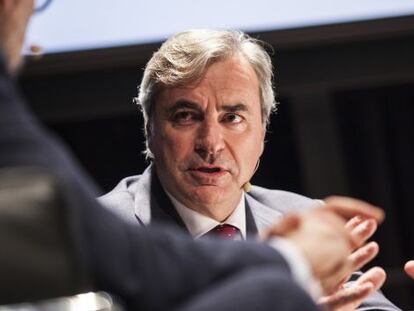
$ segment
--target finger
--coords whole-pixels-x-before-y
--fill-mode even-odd
[[[346,223],[345,228],[350,232],[361,223],[366,219],[360,216],[356,216],[352,218]]]
[[[374,290],[374,284],[367,282],[365,283],[347,288],[343,288],[335,292],[333,295],[323,297],[317,302],[321,305],[324,306],[326,310],[353,310],[359,306],[363,300],[371,294]]]
[[[289,214],[282,218],[278,223],[273,226],[266,232],[260,237],[260,239],[265,240],[273,236],[285,236],[294,230],[295,230],[299,227],[300,223],[300,216],[296,214]]]
[[[385,216],[384,211],[366,202],[356,199],[348,197],[335,196],[331,196],[324,200],[326,204],[325,207],[331,209],[336,213],[340,215],[346,219],[350,219],[355,216],[359,215],[367,218],[371,218],[375,219],[378,223],[382,222]]]
[[[375,242],[371,242],[367,244],[358,249],[347,258],[350,262],[351,271],[350,272],[361,269],[364,265],[371,261],[374,257],[375,258],[379,251],[379,247],[377,243]]]
[[[322,284],[326,293],[329,293],[336,290],[349,279],[354,271],[358,270],[373,259],[377,255],[379,251],[379,247],[376,242],[372,242],[360,248],[348,257],[347,264],[340,269],[336,269],[334,273],[326,280]],[[362,277],[361,276],[358,280]]]
[[[409,261],[405,264],[404,269],[407,274],[412,278],[414,279],[414,260],[410,260],[412,261]]]
[[[368,239],[373,235],[377,228],[377,224],[375,220],[373,219],[366,219],[362,221],[357,225],[357,226],[353,228],[350,233],[352,236],[353,242],[354,240],[357,244],[362,245]]]
[[[373,285],[375,291],[381,288],[381,287],[384,283],[386,279],[386,275],[385,270],[379,267],[373,267],[360,276],[356,282],[354,283],[357,285],[361,285],[365,283],[369,283]]]
[[[321,279],[321,286],[323,291],[325,295],[331,295],[335,292],[339,290],[342,286],[346,277],[352,273],[352,268],[351,264],[349,260],[347,260],[339,265],[338,265],[332,270],[328,277]]]

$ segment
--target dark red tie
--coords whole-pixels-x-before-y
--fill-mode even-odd
[[[208,232],[203,236],[208,237],[212,237],[229,240],[234,240],[240,238],[240,234],[239,229],[231,225],[227,224],[220,224]]]

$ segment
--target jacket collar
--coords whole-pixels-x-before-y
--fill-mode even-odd
[[[143,173],[134,185],[134,189],[131,189],[131,192],[135,194],[134,197],[134,211],[137,218],[142,224],[147,225],[151,222],[151,180],[152,164],[148,167],[147,167]]]
[[[252,216],[251,216],[255,223],[257,228],[257,232],[260,234],[264,232],[272,225],[278,220],[282,218],[283,214],[281,212],[262,203],[255,197],[255,187],[254,185],[249,193],[246,193],[246,206],[249,206],[250,210]]]

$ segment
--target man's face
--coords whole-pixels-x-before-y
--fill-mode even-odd
[[[234,57],[214,64],[210,66],[201,81],[197,84],[162,90],[155,104],[153,115],[152,131],[149,138],[149,146],[154,155],[154,160],[159,178],[163,186],[177,199],[188,207],[221,221],[230,214],[240,200],[243,184],[250,180],[258,160],[263,151],[265,131],[261,114],[259,83],[254,70],[246,60],[238,55]]]

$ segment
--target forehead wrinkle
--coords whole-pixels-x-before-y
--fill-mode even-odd
[[[245,59],[237,57],[238,58],[231,58],[223,62],[216,63],[209,67],[201,79],[192,83],[171,89],[165,95],[171,95],[176,98],[182,96],[185,101],[193,103],[193,107],[187,106],[180,106],[185,108],[203,110],[210,110],[213,102],[216,110],[227,111],[251,111],[252,107],[245,102],[251,103],[250,93],[245,94],[247,82],[249,90],[258,83],[253,83],[252,79],[257,82],[257,76],[250,64],[246,63]],[[231,83],[230,80],[236,80],[243,83]],[[257,86],[257,94],[260,98],[260,88]],[[223,73],[224,66],[230,66]],[[171,108],[175,107],[174,103]],[[248,96],[248,98],[243,97]]]

